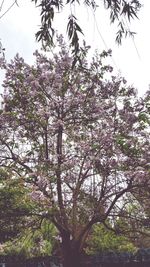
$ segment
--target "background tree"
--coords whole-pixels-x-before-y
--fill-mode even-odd
[[[126,85],[126,81],[122,78],[112,76],[109,80],[105,79],[113,69],[109,66],[104,65],[102,61],[109,53],[96,54],[88,65],[87,60],[88,47],[84,46],[82,50],[82,69],[79,64],[72,69],[72,58],[61,37],[57,37],[60,50],[49,59],[37,52],[35,53],[36,61],[35,65],[31,66],[25,63],[23,59],[17,55],[9,64],[3,63],[6,71],[6,77],[4,83],[3,105],[0,118],[0,166],[11,171],[23,188],[29,190],[28,197],[35,205],[30,219],[40,224],[43,220],[47,220],[55,225],[60,235],[64,267],[75,267],[81,265],[80,259],[89,233],[94,224],[101,223],[108,227],[107,222],[120,217],[128,216],[126,207],[134,190],[141,188],[149,189],[149,179],[148,158],[149,152],[149,113],[145,124],[141,123],[141,115],[146,109],[146,100],[137,98],[135,89]]]
[[[4,243],[2,243],[1,252],[2,255],[11,255],[9,256],[16,255],[21,255],[25,257],[26,258],[38,257],[45,256],[49,256],[54,255],[56,249],[59,250],[59,246],[57,238],[57,232],[55,227],[47,221],[46,220],[42,222],[41,227],[37,228],[38,229],[28,228],[22,229],[22,232],[20,228],[19,230],[19,237],[14,238]]]
[[[98,254],[107,252],[111,251],[120,252],[135,252],[137,248],[136,247],[130,240],[130,239],[125,236],[120,234],[116,234],[116,233],[109,230],[103,225],[101,224],[98,224],[94,225],[92,230],[90,234],[89,235],[86,249],[86,253],[91,254]],[[113,226],[109,223],[107,224],[111,227]]]
[[[0,170],[0,242],[4,242],[18,236],[18,235],[23,228],[24,230],[25,224],[27,227],[27,218],[26,218],[29,214],[31,210],[31,203],[29,200],[29,198],[26,193],[27,193],[27,189],[25,189],[22,185],[22,184],[21,180],[16,180],[14,176],[9,171],[5,171],[3,167]]]
[[[128,238],[131,242],[133,244],[138,248],[149,248],[150,246],[150,223],[149,225],[150,219],[150,215],[147,208],[147,204],[146,207],[144,201],[145,203],[146,198],[149,199],[149,195],[148,190],[146,190],[142,201],[142,197],[143,196],[139,195],[138,200],[134,199],[134,204],[129,204],[126,211],[124,209],[124,218],[120,219],[115,222],[115,227],[114,227],[116,231],[119,235],[122,234]],[[130,203],[132,203],[133,201],[132,202],[133,196]]]

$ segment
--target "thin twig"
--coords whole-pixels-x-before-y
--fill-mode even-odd
[[[12,4],[0,17],[0,19],[8,13],[15,4],[18,6],[17,1],[15,0]],[[1,11],[1,10],[0,9],[0,11]]]
[[[3,0],[0,7],[0,13],[2,10],[2,8],[5,0]]]

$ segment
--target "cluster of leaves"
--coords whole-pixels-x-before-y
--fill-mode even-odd
[[[140,10],[141,6],[140,1],[137,0],[133,1],[121,1],[111,0],[109,1],[105,0],[105,5],[107,9],[110,9],[110,19],[111,23],[115,23],[113,22],[118,21],[118,31],[116,37],[116,42],[119,44],[121,44],[122,40],[123,37],[127,37],[127,35],[132,36],[134,36],[135,32],[131,31],[127,25],[126,20],[127,19],[130,23],[131,19],[138,18],[138,11]]]
[[[79,9],[83,3],[86,7],[92,8],[94,11],[98,7],[99,3],[97,1],[93,0],[79,1],[81,0],[68,0],[66,3],[62,0],[32,0],[41,10],[41,25],[40,30],[36,33],[36,37],[38,41],[42,41],[44,48],[48,47],[53,44],[53,39],[55,31],[53,27],[53,22],[56,11],[61,12],[66,5],[75,6],[73,5],[77,4]],[[124,18],[130,22],[130,20],[138,17],[138,13],[141,7],[140,1],[136,0],[129,1],[121,0],[104,0],[104,7],[110,11],[110,19],[111,23],[118,21],[118,31],[116,36],[116,40],[119,45],[123,37],[128,35],[133,36],[135,33],[129,30],[129,28],[124,21]],[[83,33],[81,27],[77,21],[78,18],[74,14],[71,8],[71,13],[68,18],[67,31],[70,42],[71,48],[72,46],[72,51],[77,61],[79,57],[80,48],[79,41],[79,35]]]

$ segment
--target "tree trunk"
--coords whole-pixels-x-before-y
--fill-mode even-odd
[[[63,238],[62,239],[62,249],[63,263],[63,267],[82,267],[81,260],[81,254],[79,250],[79,247],[76,242],[75,242],[71,240],[69,239],[71,238],[65,237]]]

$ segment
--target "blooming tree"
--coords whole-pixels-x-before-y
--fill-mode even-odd
[[[34,203],[31,215],[39,221],[46,219],[52,222],[58,230],[60,235],[64,267],[71,267],[81,266],[80,257],[83,251],[85,242],[89,232],[94,224],[101,223],[107,227],[107,220],[113,224],[113,218],[124,216],[124,211],[132,194],[134,200],[133,192],[141,188],[148,188],[149,182],[148,160],[149,156],[149,127],[148,100],[138,99],[134,88],[127,87],[125,79],[113,77],[106,79],[113,68],[103,65],[103,60],[109,53],[96,54],[88,65],[87,56],[88,49],[85,45],[82,50],[82,67],[77,65],[72,70],[72,59],[62,37],[58,37],[59,51],[49,58],[35,51],[36,63],[32,66],[26,64],[18,54],[9,64],[3,63],[3,67],[6,71],[6,76],[3,85],[4,90],[2,107],[0,119],[0,161],[1,167],[12,171],[12,178],[18,179],[18,183],[27,189],[29,198]],[[137,214],[136,220],[140,220]]]

